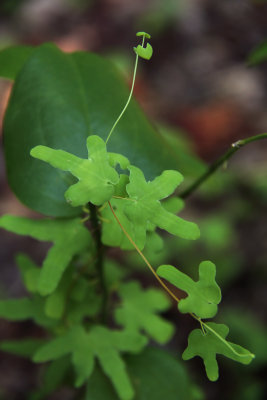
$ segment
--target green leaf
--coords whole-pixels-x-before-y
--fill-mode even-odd
[[[40,379],[40,389],[33,392],[29,395],[29,400],[36,400],[47,399],[49,395],[53,393],[56,389],[62,386],[64,379],[70,367],[70,361],[68,357],[63,357],[50,363],[46,368]]]
[[[113,167],[115,168],[119,164],[122,170],[126,170],[130,164],[128,159],[124,156],[120,154],[109,152],[108,154],[109,164]]]
[[[123,279],[129,272],[119,264],[113,260],[109,259],[107,259],[104,264],[104,269],[105,283],[107,288],[111,291],[118,287]]]
[[[56,290],[50,295],[46,297],[44,305],[44,310],[47,317],[54,319],[60,319],[64,312],[67,292],[72,278],[73,270],[72,268],[68,268]],[[16,261],[20,270],[24,284],[26,288],[29,292],[34,294],[38,293],[38,283],[40,278],[41,268],[38,268],[27,255],[20,254],[16,256]]]
[[[201,329],[196,329],[191,332],[188,339],[188,346],[182,356],[184,360],[188,360],[196,356],[202,357],[208,378],[212,381],[216,381],[219,376],[218,364],[216,358],[217,354],[226,356],[227,357],[243,364],[249,364],[255,356],[247,350],[236,344],[229,342],[225,339],[229,332],[229,328],[223,324],[218,324],[210,322],[211,323],[205,323],[204,327],[206,331],[204,335]]]
[[[16,257],[16,262],[20,271],[25,288],[31,293],[37,293],[38,283],[40,276],[41,269],[37,267],[37,265],[25,254],[18,254]],[[1,218],[0,220],[0,225],[1,223]]]
[[[181,199],[177,197],[173,197],[163,200],[162,203],[163,207],[169,212],[175,214],[183,210],[184,206],[184,201]]]
[[[164,399],[171,400],[204,400],[201,392],[192,381],[189,375],[185,369],[184,364],[179,362],[167,352],[161,349],[150,347],[144,350],[141,354],[135,355],[129,355],[125,357],[128,369],[134,385],[135,393],[134,400],[149,400],[147,399],[160,400]],[[114,390],[100,368],[95,368],[94,372],[88,382],[85,400],[117,400],[118,398]]]
[[[120,352],[131,352],[135,353],[140,351],[146,343],[146,339],[142,336],[124,331],[112,331],[101,326],[94,326],[88,334],[81,326],[77,326],[68,331],[65,335],[57,338],[49,342],[38,350],[33,359],[36,362],[43,362],[56,359],[68,354],[72,354],[72,361],[77,375],[76,382],[77,387],[81,386],[91,375],[93,371],[95,362],[94,359],[97,358],[104,372],[112,382],[118,394],[120,399],[125,400],[132,399],[134,394],[131,382],[127,374],[125,365],[120,355]]]
[[[107,203],[107,205],[101,209],[102,226],[101,239],[103,244],[114,247],[119,247],[123,250],[131,250],[134,248],[128,239],[115,219]],[[110,202],[118,218],[122,225],[140,249],[144,247],[145,236],[139,235],[139,231],[137,227],[128,219],[124,212],[123,203],[123,199],[112,199]]]
[[[159,235],[155,232],[152,231],[147,233],[147,237],[145,247],[143,251],[143,253],[152,265],[158,265],[161,261],[166,259],[167,254],[166,253],[166,248],[164,248],[164,242],[160,235]],[[138,260],[137,264],[142,264],[142,270],[144,266],[143,261],[140,257],[136,252],[135,257],[136,259],[138,255]],[[158,261],[161,260],[160,262]]]
[[[163,263],[166,258],[169,254],[169,250],[160,235],[154,231],[155,227],[153,224],[150,224],[151,231],[148,231],[146,237],[146,241],[143,253],[152,265],[158,265]],[[167,211],[175,214],[183,208],[184,202],[180,199],[176,197],[172,197],[162,201],[162,205]],[[142,272],[150,273],[148,269],[144,269],[144,262],[138,253],[135,252],[128,255],[127,260],[131,265],[135,269],[142,269]]]
[[[24,298],[14,299],[0,300],[0,318],[3,318],[9,321],[15,321],[34,320],[37,324],[45,327],[50,328],[55,326],[55,322],[47,317],[44,313],[44,300],[39,297],[29,298]]]
[[[53,45],[46,44],[35,49],[27,61],[15,82],[4,121],[4,147],[8,179],[10,186],[18,198],[30,208],[47,215],[65,217],[77,215],[82,210],[73,208],[65,202],[64,193],[74,181],[69,173],[59,171],[30,157],[30,150],[37,145],[43,145],[72,153],[78,157],[86,158],[86,150],[84,144],[89,134],[97,134],[105,140],[114,122],[121,111],[129,94],[129,89],[111,62],[94,54],[80,52],[66,55]],[[124,154],[134,164],[143,169],[146,177],[150,179],[161,173],[163,169],[176,169],[176,155],[148,121],[136,102],[132,100],[124,117],[122,118],[108,144],[108,151]]]
[[[94,318],[94,321],[101,311],[102,300],[101,296],[93,291],[92,293],[92,288],[90,288],[91,292],[88,292],[85,297],[83,302],[72,302],[68,303],[66,318],[70,325],[74,325],[83,323],[85,318],[88,322],[88,318]]]
[[[53,293],[46,297],[45,302],[44,310],[46,315],[50,318],[55,319],[61,319],[66,311],[66,303],[69,298],[70,292],[70,288],[73,288],[77,282],[76,280],[77,278],[71,265],[65,272],[57,288]],[[69,303],[68,301],[68,305],[70,305]]]
[[[86,392],[85,396],[83,400],[118,400],[118,396],[113,386],[109,380],[98,365],[96,365],[92,374],[90,377],[86,386]]]
[[[153,339],[161,344],[164,344],[170,340],[174,332],[174,328],[172,324],[159,316],[158,313],[165,311],[170,307],[170,301],[162,291],[154,289],[143,290],[138,282],[132,281],[132,282],[121,285],[118,292],[122,302],[121,306],[116,310],[115,317],[118,324],[124,326],[127,330],[135,332],[143,330]]]
[[[22,339],[24,340],[4,341],[0,342],[0,350],[6,352],[23,357],[32,357],[39,347],[44,344],[44,340],[40,339]]]
[[[146,182],[142,172],[136,167],[131,166],[127,168],[131,171],[130,179],[125,175],[120,175],[120,180],[116,188],[114,196],[119,198],[112,198],[110,202],[120,222],[127,232],[137,245],[139,249],[143,249],[146,241],[147,231],[154,231],[157,226],[167,230],[172,233],[188,239],[196,238],[199,233],[197,226],[178,217],[173,214],[179,211],[183,208],[183,201],[176,197],[164,199],[173,192],[178,183],[182,178],[180,174],[176,171],[165,171],[162,175],[151,182]],[[102,241],[105,245],[114,246],[118,246],[124,250],[132,250],[133,246],[125,235],[115,218],[107,204],[101,210],[103,224],[102,231]]]
[[[41,295],[47,295],[53,292],[56,288],[66,268],[74,256],[87,248],[91,240],[91,236],[88,230],[84,227],[79,218],[62,220],[43,219],[39,220],[32,220],[28,218],[11,216],[12,215],[4,215],[0,220],[0,227],[17,234],[30,236],[36,239],[44,241],[50,241],[54,242],[53,247],[49,250],[42,267],[38,284],[38,290]]]
[[[88,277],[76,276],[75,277],[68,292],[68,301],[66,309],[65,317],[68,322],[70,326],[75,325],[82,324],[85,318],[89,318],[96,317],[101,311],[102,302],[102,298],[97,286],[94,282],[89,282]]]
[[[184,201],[181,199],[177,197],[172,197],[170,198],[162,199],[161,204],[166,211],[173,214],[177,214],[179,212],[183,210],[184,206]],[[155,231],[157,226],[149,221],[147,225],[148,234],[149,233],[154,233],[159,237],[162,242],[162,247],[160,244],[159,249],[160,250],[161,250],[163,246],[163,242],[159,235],[158,234],[153,231]]]
[[[110,199],[114,192],[114,185],[119,181],[119,177],[116,171],[110,165],[105,143],[100,137],[94,135],[87,138],[88,160],[83,159],[62,150],[56,150],[43,146],[38,146],[32,149],[30,154],[34,157],[46,162],[54,167],[64,171],[68,171],[80,181],[69,187],[65,194],[66,201],[74,207],[85,205],[89,202],[99,206]]]
[[[171,354],[161,349],[151,347],[146,349],[139,355],[130,355],[126,357],[127,366],[130,372],[134,382],[137,395],[135,400],[146,400],[147,398],[155,400],[167,399],[170,400],[198,400],[203,399],[201,392],[192,381],[183,364],[178,362]]]
[[[85,298],[87,293],[92,290],[92,285],[88,278],[80,275],[77,276],[76,275],[72,282],[72,289],[69,293],[70,298],[77,302],[83,302]]]
[[[106,205],[101,208],[102,229],[101,234],[101,239],[103,244],[114,247],[119,247],[123,250],[131,250],[134,248],[128,239],[115,219],[107,203]],[[115,188],[114,196],[119,198],[113,198],[110,202],[119,220],[123,226],[141,250],[144,246],[143,239],[138,236],[138,231],[136,232],[136,227],[132,224],[124,213],[122,199],[127,197],[126,187],[129,182],[129,178],[126,174],[121,174],[119,181]],[[127,201],[131,201],[130,199]]]
[[[177,171],[165,171],[159,176],[152,181],[147,182],[141,170],[137,167],[129,166],[130,174],[130,182],[126,187],[129,197],[132,201],[122,200],[124,203],[124,211],[129,220],[134,224],[135,229],[138,229],[138,235],[145,243],[147,224],[150,223],[174,235],[187,239],[197,239],[199,236],[199,230],[196,224],[186,221],[179,217],[167,211],[162,205],[160,201],[171,195],[183,179],[182,175]]]
[[[153,53],[153,49],[151,45],[148,43],[147,42],[145,47],[139,45],[136,47],[134,47],[134,50],[136,54],[140,57],[144,59],[149,60],[151,59]]]
[[[34,47],[28,46],[23,46],[12,46],[4,49],[0,51],[0,77],[6,78],[14,81],[17,76],[19,71],[20,71],[27,60],[34,51]]]
[[[186,298],[179,301],[178,306],[181,313],[193,313],[202,318],[211,318],[215,316],[217,312],[217,305],[221,300],[221,291],[215,280],[216,268],[212,262],[208,261],[202,261],[199,266],[199,281],[195,282],[187,275],[170,265],[162,265],[157,270],[157,274],[188,294]]]
[[[56,319],[60,319],[62,316],[64,312],[65,306],[65,296],[63,292],[57,290],[49,296],[46,300],[45,307],[45,313],[49,318]]]
[[[16,299],[0,300],[0,317],[6,319],[10,321],[17,321],[30,319],[34,317],[34,308],[33,308],[31,300],[28,298],[19,298],[21,299]]]

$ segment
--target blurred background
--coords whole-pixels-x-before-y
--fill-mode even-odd
[[[182,149],[203,166],[212,162],[226,151],[232,143],[240,139],[267,131],[267,61],[255,65],[249,61],[255,48],[267,39],[267,2],[263,0],[85,0],[0,0],[0,49],[16,44],[38,45],[44,42],[54,42],[63,50],[69,52],[82,50],[100,53],[114,61],[130,86],[135,56],[131,48],[137,44],[135,33],[140,29],[152,34],[153,58],[148,62],[142,59],[139,64],[135,96],[151,120],[158,124],[163,135],[175,134]],[[214,384],[206,379],[201,361],[197,359],[186,363],[187,370],[203,391],[203,399],[213,399],[262,400],[267,398],[266,372],[267,352],[267,284],[267,140],[251,144],[237,152],[228,163],[188,199],[184,215],[199,224],[202,236],[196,244],[168,239],[162,259],[184,267],[195,279],[198,265],[201,260],[210,259],[217,265],[219,282],[223,293],[223,302],[218,319],[231,326],[231,340],[248,348],[258,356],[251,365],[245,367],[230,361],[221,361],[221,378]],[[24,250],[40,260],[45,251],[42,244],[1,231],[0,263],[1,267],[1,296],[21,296],[23,289],[14,262],[14,253]],[[1,353],[0,364],[0,399],[27,400],[27,393],[37,385],[37,368],[27,361]],[[30,211],[20,204],[10,190],[6,180],[1,140],[0,155],[0,214],[32,215]],[[178,314],[174,308],[168,315],[177,325],[177,335],[168,348],[179,357],[186,345],[187,335],[193,324],[190,319]],[[0,321],[0,339],[25,337],[36,328],[29,322],[17,324]],[[0,118],[1,124],[11,87],[10,81],[0,80]],[[140,272],[138,259],[133,255],[124,260],[142,277],[144,283],[154,283],[150,276]],[[55,399],[74,399],[73,393],[62,392],[48,398]]]

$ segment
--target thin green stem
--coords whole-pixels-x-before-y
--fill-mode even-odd
[[[136,55],[135,64],[134,68],[133,77],[130,93],[127,101],[123,109],[115,122],[112,127],[108,135],[106,140],[106,144],[107,144],[112,134],[118,123],[122,117],[126,110],[129,104],[132,97],[133,92],[136,78],[136,75],[139,57],[137,53]],[[142,46],[143,47],[145,39],[145,38],[143,35]]]
[[[263,133],[255,136],[250,137],[246,139],[240,140],[236,142],[231,145],[230,149],[213,163],[212,163],[206,171],[194,182],[185,190],[181,193],[178,196],[184,199],[188,197],[204,182],[221,166],[234,154],[242,147],[252,142],[264,139],[267,139],[267,133]]]
[[[130,93],[127,101],[123,109],[115,122],[112,127],[110,131],[106,140],[106,145],[111,136],[118,123],[122,117],[126,110],[129,104],[132,97],[134,87],[135,83],[136,74],[138,63],[139,56],[136,53],[136,57],[134,70],[132,84]]]

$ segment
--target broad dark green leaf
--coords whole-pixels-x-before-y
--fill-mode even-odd
[[[125,358],[127,364],[127,368],[129,372],[134,385],[135,393],[134,400],[188,400],[202,400],[203,396],[200,390],[191,380],[183,364],[179,362],[167,352],[160,349],[150,347],[145,349],[141,354],[135,355],[130,355]],[[84,400],[119,400],[111,384],[99,368],[96,368],[88,382],[86,395]]]
[[[80,211],[71,207],[65,202],[64,193],[74,181],[68,172],[55,171],[52,167],[30,157],[30,150],[38,144],[70,152],[79,157],[86,158],[85,142],[88,134],[98,135],[105,140],[114,122],[122,109],[128,96],[129,90],[112,64],[108,61],[92,53],[83,53],[65,54],[52,45],[43,45],[33,52],[18,75],[11,96],[4,123],[5,154],[8,178],[11,188],[21,201],[29,207],[46,215],[59,216],[74,216]],[[108,151],[119,153],[129,158],[130,162],[142,168],[147,178],[150,179],[161,173],[163,169],[176,169],[176,157],[166,143],[150,124],[134,100],[133,100],[108,143]]]
[[[0,77],[6,78],[11,80],[15,80],[16,76],[23,66],[34,50],[34,47],[29,46],[25,46],[19,45],[21,46],[12,46],[4,49],[0,51]]]

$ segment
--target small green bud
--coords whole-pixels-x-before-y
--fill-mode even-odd
[[[151,35],[145,32],[138,32],[137,31],[136,36],[140,37],[138,36],[143,36],[148,39],[152,38],[151,37]]]

